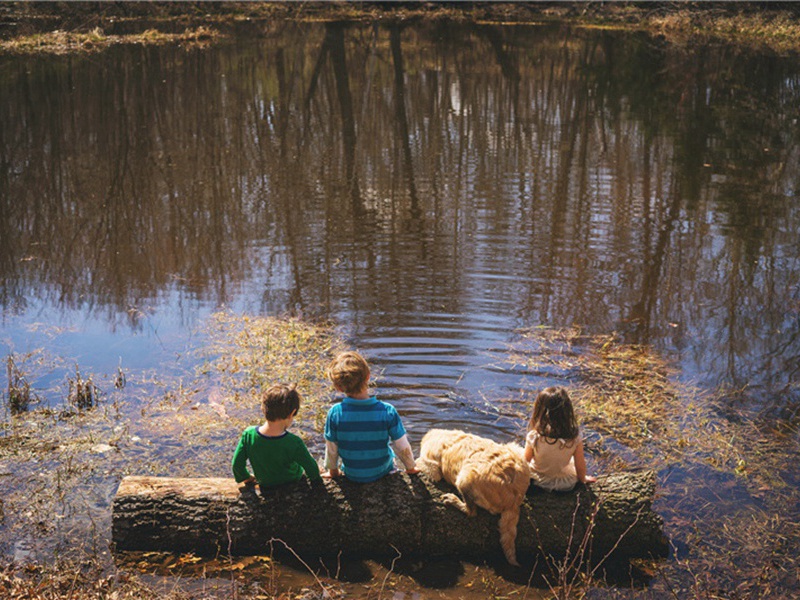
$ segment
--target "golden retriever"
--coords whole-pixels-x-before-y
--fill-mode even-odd
[[[500,444],[484,438],[457,430],[432,429],[426,433],[421,442],[419,467],[434,481],[445,480],[456,487],[465,500],[463,501],[454,494],[443,494],[442,499],[445,503],[456,507],[472,517],[476,514],[476,505],[494,514],[500,514],[499,527],[501,545],[508,563],[517,566],[515,543],[521,505],[530,481],[529,467],[523,456],[523,449],[515,444]]]

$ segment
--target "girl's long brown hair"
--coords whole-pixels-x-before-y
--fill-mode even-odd
[[[542,436],[554,439],[572,440],[578,436],[579,429],[569,394],[565,387],[547,387],[539,393],[534,403],[532,415],[528,425],[528,431],[535,430]]]

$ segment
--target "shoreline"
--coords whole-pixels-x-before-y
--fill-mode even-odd
[[[734,44],[746,49],[782,54],[800,54],[800,4],[777,2],[765,7],[763,3],[738,2],[654,3],[618,2],[607,3],[573,2],[482,3],[384,2],[337,2],[231,2],[227,3],[205,2],[168,3],[157,2],[103,3],[32,3],[16,2],[0,7],[0,55],[56,55],[90,53],[121,44],[155,45],[166,44],[210,45],[232,33],[241,23],[268,24],[278,21],[351,21],[355,23],[442,21],[503,25],[554,24],[644,32],[668,43],[685,46],[719,43]]]

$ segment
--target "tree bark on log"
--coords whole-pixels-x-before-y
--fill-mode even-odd
[[[242,555],[271,553],[271,541],[279,540],[300,554],[334,555],[341,551],[354,556],[412,555],[423,556],[486,556],[500,551],[497,517],[479,509],[477,517],[470,517],[440,501],[443,493],[456,491],[445,482],[431,482],[425,475],[411,476],[397,472],[371,484],[360,484],[341,479],[314,484],[304,480],[259,494],[252,488],[241,488],[232,479],[208,478],[125,477],[119,487],[112,507],[112,538],[117,550],[149,550]],[[652,471],[601,476],[595,484],[566,493],[553,493],[531,487],[522,506],[516,543],[519,554],[542,552],[555,555],[577,549],[586,535],[595,562],[610,553],[633,557],[666,556],[667,542],[662,530],[663,521],[652,509],[656,478]]]

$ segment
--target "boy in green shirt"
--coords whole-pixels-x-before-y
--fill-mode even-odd
[[[264,424],[247,428],[242,434],[232,459],[232,470],[237,483],[258,483],[262,489],[302,479],[303,471],[311,481],[321,481],[320,471],[302,439],[288,431],[300,406],[301,398],[294,385],[290,386],[279,384],[271,387],[264,393],[261,404],[265,419]],[[253,475],[249,473],[246,465],[249,460]]]

